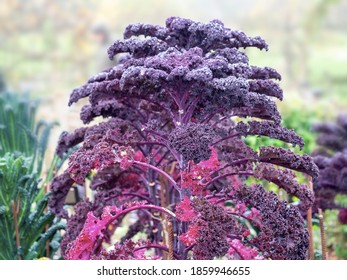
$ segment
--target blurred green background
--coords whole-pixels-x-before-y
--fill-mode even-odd
[[[28,92],[32,95],[41,99],[39,117],[49,121],[58,121],[60,126],[55,129],[48,153],[52,157],[59,134],[63,130],[72,130],[83,125],[78,116],[81,103],[68,108],[67,104],[69,95],[72,89],[82,84],[92,75],[113,64],[107,59],[106,50],[113,41],[120,38],[125,27],[130,23],[140,22],[164,25],[168,16],[179,16],[205,22],[217,18],[233,29],[240,29],[250,36],[258,35],[264,38],[270,47],[268,52],[252,49],[246,51],[253,65],[273,67],[281,73],[285,100],[279,104],[285,126],[295,129],[305,139],[306,145],[303,152],[310,153],[315,147],[315,136],[310,130],[312,123],[324,120],[332,120],[341,112],[347,112],[347,0],[341,0],[192,0],[148,0],[144,1],[128,0],[71,0],[1,0],[0,5],[0,70],[9,89],[18,92]],[[328,240],[330,244],[336,243],[334,231],[343,232],[346,238],[347,227],[340,226],[336,219],[336,214],[328,212]],[[339,256],[347,258],[346,242],[342,240]],[[258,145],[262,138],[254,138],[252,145]]]

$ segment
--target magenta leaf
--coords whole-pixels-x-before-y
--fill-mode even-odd
[[[193,218],[197,216],[197,214],[191,204],[191,201],[186,195],[183,200],[178,204],[176,206],[176,215],[179,220],[182,221],[188,222],[193,220]]]
[[[82,230],[76,240],[71,243],[66,254],[67,259],[78,260],[88,259],[93,251],[94,247],[96,241],[103,238],[103,231],[116,219],[122,215],[134,210],[143,209],[153,209],[159,211],[161,211],[174,217],[174,214],[167,210],[158,206],[150,205],[145,204],[145,202],[131,202],[120,207],[112,206],[108,206],[104,207],[100,218],[96,217],[92,212],[88,212],[86,221]]]

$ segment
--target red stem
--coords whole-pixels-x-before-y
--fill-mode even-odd
[[[206,183],[205,187],[219,180],[229,176],[238,175],[247,175],[251,176],[255,174],[253,172],[245,171],[240,171],[238,172],[234,172],[230,173],[222,174],[214,178],[213,179]]]
[[[137,145],[158,145],[167,147],[166,146],[166,145],[162,143],[158,142],[151,141],[145,142],[145,141],[143,142],[136,142]]]
[[[244,260],[244,258],[238,250],[233,246],[229,243],[230,247],[234,249],[235,252],[239,255],[242,260]]]
[[[171,151],[167,151],[160,159],[156,164],[156,166],[159,166],[161,162],[165,159],[170,152]]]
[[[144,129],[144,131],[149,132],[147,133],[153,134],[165,140],[166,142],[167,138],[164,136],[166,135],[163,135],[155,131],[148,129]]]
[[[220,139],[213,143],[212,142],[212,146],[216,145],[221,142],[228,139],[239,136],[241,134],[239,133],[234,133],[236,134],[229,135]]]
[[[169,252],[169,249],[165,246],[157,244],[147,244],[149,245],[140,246],[142,247],[136,248],[135,247],[134,252],[144,249],[148,249],[153,248],[159,249],[164,251]],[[173,256],[176,257],[174,258],[178,260],[180,259],[178,255],[175,253],[173,253]]]
[[[106,228],[117,219],[121,216],[126,214],[132,211],[143,209],[150,209],[158,211],[166,214],[176,219],[176,215],[172,212],[162,207],[154,205],[139,205],[131,207],[130,207],[124,210],[117,214],[111,219],[109,220],[105,226],[105,228]]]
[[[223,166],[219,169],[215,171],[211,172],[211,174],[217,172],[218,172],[230,166],[244,163],[250,161],[256,161],[256,159],[252,158],[243,158],[245,159],[236,160],[226,164],[226,165]]]
[[[133,163],[139,166],[140,166],[144,167],[149,168],[157,172],[162,175],[169,180],[172,185],[173,185],[175,189],[179,191],[180,189],[177,184],[175,180],[168,174],[164,171],[150,164],[143,162],[137,161],[133,161]]]
[[[138,197],[143,199],[151,203],[153,203],[153,202],[150,198],[145,196],[145,195],[140,194],[131,192],[123,192],[125,193],[120,193],[120,195],[128,195]]]

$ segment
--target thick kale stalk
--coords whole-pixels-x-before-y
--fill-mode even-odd
[[[70,157],[68,170],[54,179],[50,208],[57,214],[67,216],[63,206],[66,193],[73,184],[84,185],[88,179],[95,194],[93,202],[81,202],[69,221],[62,248],[63,255],[69,259],[142,259],[146,258],[207,259],[219,258],[240,259],[305,259],[308,246],[308,235],[297,206],[281,201],[272,192],[266,192],[261,183],[265,180],[276,184],[290,195],[300,198],[302,209],[308,209],[313,203],[313,194],[307,187],[296,181],[296,172],[302,172],[312,176],[318,176],[318,169],[309,156],[301,156],[283,148],[263,147],[257,151],[246,145],[243,139],[249,135],[266,136],[303,147],[303,139],[294,132],[281,126],[281,119],[274,98],[282,100],[284,94],[276,82],[281,76],[272,68],[251,66],[242,48],[253,47],[267,50],[267,45],[261,37],[248,37],[242,32],[228,29],[217,19],[206,24],[176,17],[167,18],[165,27],[147,24],[133,24],[126,28],[123,40],[115,41],[108,51],[109,57],[122,56],[119,64],[94,76],[84,85],[74,90],[70,97],[69,105],[87,97],[90,103],[82,108],[80,117],[85,124],[101,116],[105,121],[61,135],[56,153],[63,155],[70,147],[81,145]],[[122,237],[107,253],[100,244],[109,241],[115,227],[121,223],[131,204],[136,205],[133,212],[138,218],[125,235],[130,238],[140,232],[147,237],[145,241],[136,242]],[[258,184],[248,187],[245,180],[250,177]],[[154,255],[147,255],[152,247]]]

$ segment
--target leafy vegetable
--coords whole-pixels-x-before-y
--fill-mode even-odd
[[[177,17],[167,18],[165,27],[147,24],[132,24],[126,28],[123,40],[116,40],[108,50],[109,57],[121,56],[119,64],[94,76],[84,85],[74,90],[70,96],[69,105],[88,97],[90,102],[81,109],[81,121],[88,123],[100,116],[106,119],[102,122],[62,134],[57,149],[58,155],[63,155],[71,147],[82,144],[69,158],[69,168],[55,179],[50,205],[54,213],[68,217],[62,206],[67,191],[74,182],[84,186],[88,179],[95,194],[93,202],[81,202],[77,207],[75,216],[70,217],[62,248],[63,257],[70,259],[143,259],[145,255],[136,256],[135,251],[155,248],[153,258],[200,259],[226,258],[233,259],[306,259],[309,241],[304,221],[297,207],[279,199],[274,193],[265,191],[261,184],[247,186],[245,180],[249,177],[267,180],[276,184],[291,195],[301,199],[301,207],[305,210],[313,205],[313,194],[306,186],[297,182],[293,170],[317,177],[318,169],[309,155],[297,155],[289,149],[263,146],[257,151],[247,145],[245,140],[252,135],[271,137],[302,148],[304,140],[293,131],[281,126],[281,117],[276,107],[275,98],[282,100],[282,91],[275,81],[281,78],[277,71],[268,67],[258,67],[250,65],[246,54],[239,49],[250,47],[267,50],[268,46],[261,37],[247,37],[243,32],[229,29],[219,20],[203,23]],[[110,237],[123,218],[121,214],[129,207],[123,203],[139,203],[144,200],[148,202],[136,207],[137,222],[130,226],[126,235],[109,251],[103,249],[102,244],[110,241]],[[139,243],[128,240],[140,231],[148,239]]]

